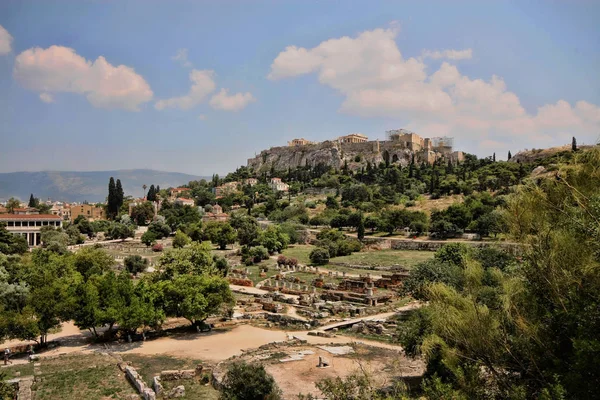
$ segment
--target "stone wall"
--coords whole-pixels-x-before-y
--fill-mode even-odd
[[[140,394],[144,400],[156,400],[156,394],[151,388],[147,387],[143,380],[136,370],[132,367],[128,366],[125,370],[127,378],[129,379]]]

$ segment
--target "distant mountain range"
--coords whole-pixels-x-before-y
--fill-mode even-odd
[[[142,197],[143,193],[143,185],[158,185],[164,189],[181,185],[193,180],[199,180],[207,177],[196,176],[182,173],[160,171],[145,169],[135,169],[131,170],[99,171],[78,172],[74,171],[51,171],[0,173],[0,201],[5,201],[11,197],[15,197],[27,202],[31,193],[41,200],[51,200],[75,202],[100,202],[105,201],[108,191],[108,185],[110,177],[120,179],[126,196]]]

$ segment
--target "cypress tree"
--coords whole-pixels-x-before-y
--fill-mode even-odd
[[[118,214],[120,208],[123,204],[124,200],[124,192],[121,183],[120,179],[117,179],[116,184],[116,192],[115,190],[116,196],[116,210],[115,214]]]
[[[35,199],[33,195],[34,194],[30,194],[30,198],[29,200],[28,207],[35,207],[36,205]]]
[[[573,152],[577,151],[577,142],[575,137],[572,137],[572,150]]]
[[[495,162],[496,162],[496,158],[495,151],[493,154],[492,161]]]
[[[114,218],[116,215],[116,187],[115,182],[113,177],[110,177],[108,188],[107,207],[108,214],[110,218]]]
[[[148,191],[147,196],[147,200],[150,201],[155,201],[155,188],[153,184],[152,183]]]
[[[364,239],[365,233],[364,219],[361,212],[360,218],[357,229],[357,234],[358,240],[362,241]]]
[[[512,157],[510,150],[509,149],[508,154],[507,160],[510,160]]]

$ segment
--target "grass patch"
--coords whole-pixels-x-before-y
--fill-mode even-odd
[[[122,356],[124,361],[129,361],[140,374],[148,385],[150,385],[154,376],[159,375],[161,371],[168,370],[193,369],[200,363],[198,360],[182,359],[164,355],[155,355],[151,356],[135,354],[126,354]],[[218,392],[211,386],[202,383],[194,379],[192,380],[168,381],[163,381],[163,386],[166,392],[179,385],[184,385],[186,395],[181,399],[201,399],[214,400],[218,399]]]
[[[278,272],[275,267],[276,263],[272,260],[265,260],[258,264],[247,267],[243,266],[240,266],[241,269],[248,268],[249,272],[248,277],[255,285],[259,282],[272,277],[276,275]],[[266,273],[267,277],[260,277],[260,271],[266,267],[268,270]]]
[[[386,267],[398,265],[410,269],[419,263],[433,258],[434,252],[403,250],[381,250],[379,251],[370,251],[354,253],[348,256],[336,257],[329,260],[332,262],[338,262],[347,263],[355,265],[374,267]],[[331,268],[336,266],[327,266]]]
[[[42,380],[34,384],[35,400],[49,399],[78,400],[83,398],[98,399],[122,399],[136,392],[127,380],[124,373],[120,371],[112,357],[95,353],[89,354],[74,353],[53,358],[45,358],[41,360]]]
[[[17,378],[17,372],[20,372],[20,377],[27,376],[33,376],[33,363],[28,363],[25,364],[10,365],[1,369],[0,371],[5,373],[7,379]]]
[[[315,248],[315,246],[309,245],[293,245],[283,250],[282,254],[287,257],[292,257],[298,259],[300,264],[310,264],[310,260],[309,255],[311,251]]]

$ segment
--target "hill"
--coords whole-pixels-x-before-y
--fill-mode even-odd
[[[571,153],[571,144],[562,146],[539,149],[524,150],[514,155],[509,161],[520,163],[518,162],[530,163],[537,162],[541,160],[548,159],[556,155],[559,155],[563,153]],[[593,145],[581,145],[577,148],[581,150],[590,149],[596,146]]]
[[[11,197],[16,197],[26,202],[32,192],[37,197],[43,200],[47,199],[78,202],[86,201],[95,202],[104,201],[108,191],[108,183],[111,176],[121,180],[125,194],[139,197],[143,195],[142,185],[158,185],[162,188],[172,187],[188,183],[189,181],[202,179],[203,177],[181,173],[160,171],[145,169],[134,169],[130,170],[98,171],[51,171],[0,173],[0,200],[4,201]]]

